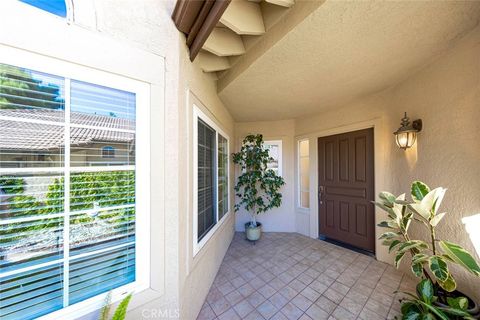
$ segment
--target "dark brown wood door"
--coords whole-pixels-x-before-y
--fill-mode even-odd
[[[371,202],[374,198],[374,162],[373,129],[367,129],[358,131],[318,138],[318,160],[319,184],[318,188],[319,214],[319,229],[321,235],[374,253],[375,245],[375,229],[374,206]]]

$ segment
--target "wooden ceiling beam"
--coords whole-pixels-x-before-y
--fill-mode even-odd
[[[231,1],[232,0],[178,0],[172,16],[172,18],[175,24],[180,31],[186,34],[187,38],[186,42],[190,50],[190,60],[193,61],[198,54],[203,45],[218,22]]]

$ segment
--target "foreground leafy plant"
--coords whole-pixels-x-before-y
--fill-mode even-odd
[[[243,206],[251,215],[251,226],[257,227],[256,215],[281,205],[282,194],[278,191],[285,183],[284,179],[276,174],[274,170],[268,169],[268,165],[269,161],[273,160],[269,155],[268,150],[264,147],[262,134],[256,135],[248,135],[243,141],[241,149],[238,153],[233,153],[233,162],[241,167],[242,173],[239,177],[235,187],[236,195],[241,200],[235,206],[235,211],[237,211]]]
[[[468,305],[468,301],[466,297],[448,298],[446,307],[439,307],[433,303],[438,300],[438,297],[434,295],[434,288],[431,281],[428,279],[424,279],[418,283],[416,295],[406,292],[402,292],[410,298],[401,299],[402,303],[401,311],[404,319],[410,320],[417,319],[435,319],[448,320],[452,318],[474,319],[471,315],[466,312]]]
[[[126,316],[127,308],[133,294],[129,294],[122,300],[115,311],[111,320],[124,320]],[[101,308],[100,316],[99,320],[109,320],[109,315],[111,308],[111,293],[109,293],[106,298],[105,303],[102,309]]]
[[[475,276],[480,277],[480,267],[471,254],[459,245],[445,240],[438,240],[436,233],[436,228],[440,221],[445,217],[446,213],[439,213],[439,208],[447,190],[441,187],[431,190],[424,182],[414,181],[411,187],[412,201],[406,201],[405,194],[395,196],[388,192],[382,192],[379,196],[382,201],[374,203],[386,212],[389,219],[381,222],[378,226],[390,229],[379,237],[384,240],[383,244],[389,247],[389,252],[396,252],[394,263],[397,268],[404,257],[410,252],[411,258],[411,270],[416,277],[422,277],[432,282],[437,292],[439,287],[448,292],[453,292],[456,288],[456,282],[450,271],[449,264],[457,264]],[[423,240],[411,239],[408,230],[413,220],[424,227],[429,238],[429,243]]]

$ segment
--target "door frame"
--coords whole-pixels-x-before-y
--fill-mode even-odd
[[[327,129],[301,135],[296,137],[296,141],[308,138],[310,142],[309,148],[310,160],[310,196],[309,233],[311,238],[319,238],[319,225],[318,188],[318,138],[355,131],[366,129],[373,128],[374,133],[374,192],[376,197],[382,191],[386,189],[385,181],[386,161],[385,163],[384,143],[382,139],[385,136],[383,118],[372,118],[374,119],[354,123],[334,128]],[[377,225],[382,218],[383,213],[375,206],[375,255],[378,260],[388,262],[389,258],[388,252],[378,239],[382,231]]]

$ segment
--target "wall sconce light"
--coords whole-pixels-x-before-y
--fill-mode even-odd
[[[422,130],[422,120],[420,119],[413,121],[411,124],[406,112],[405,113],[402,119],[401,126],[396,132],[394,132],[396,143],[400,148],[405,150],[411,147],[415,144],[417,137],[417,133]]]

